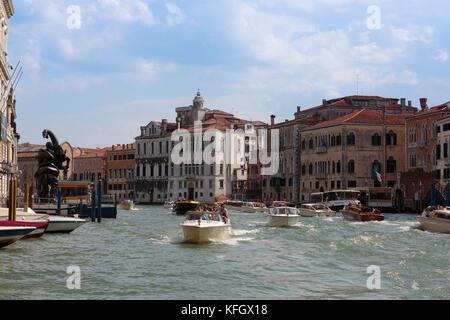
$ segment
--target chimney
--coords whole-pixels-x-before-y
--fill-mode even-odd
[[[322,104],[323,106],[327,104],[327,100],[326,99],[322,99]]]
[[[275,118],[276,116],[275,115],[271,115],[271,125],[274,125],[275,123]]]
[[[145,133],[145,128],[143,127],[141,127],[141,135],[143,136]]]
[[[180,117],[177,117],[176,120],[177,124],[177,128],[180,129],[181,124],[180,121]]]
[[[165,134],[167,133],[167,119],[162,119],[162,133]]]
[[[412,107],[412,101],[410,100],[408,100],[408,107]]]
[[[404,109],[406,105],[406,99],[405,98],[401,98],[401,105],[402,109]]]
[[[125,150],[125,144],[122,144],[122,150]]]
[[[112,145],[112,151],[116,150],[115,149],[115,147],[116,146]]]
[[[420,98],[419,101],[420,99],[420,103],[421,109],[422,111],[426,110],[427,106],[427,98]]]
[[[285,122],[288,122],[290,120],[286,119],[285,118]]]
[[[301,106],[297,106],[297,112],[300,112],[301,110]]]

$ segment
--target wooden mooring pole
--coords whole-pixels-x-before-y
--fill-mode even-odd
[[[8,217],[9,221],[16,221],[17,191],[17,181],[13,179],[11,179],[9,183],[9,204]]]
[[[27,184],[25,184],[24,199],[24,212],[28,212],[29,195],[29,185]]]
[[[33,209],[34,207],[34,184],[31,185],[30,200],[29,199],[30,208]]]

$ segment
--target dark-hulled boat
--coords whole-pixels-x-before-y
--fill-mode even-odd
[[[47,222],[43,220],[41,221],[34,222],[28,221],[0,221],[0,226],[3,227],[32,227],[37,228],[30,233],[24,236],[23,238],[38,238],[42,236],[47,229],[49,225],[48,220]]]
[[[178,200],[180,201],[176,201],[175,205],[172,211],[178,215],[184,215],[189,211],[195,211],[196,209],[200,204],[200,202],[199,201],[189,200]]]
[[[347,205],[341,210],[344,220],[351,221],[361,222],[374,221],[384,221],[384,215],[378,210],[373,208],[361,206],[353,205]]]

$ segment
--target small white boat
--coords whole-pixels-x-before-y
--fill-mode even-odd
[[[274,227],[285,227],[294,226],[298,221],[300,216],[297,208],[289,207],[273,207],[275,208],[270,208],[269,213],[268,225]]]
[[[420,226],[423,230],[431,232],[442,233],[450,234],[450,207],[439,208],[431,207],[431,206],[426,208],[423,212],[421,216],[417,216],[417,220],[420,222]]]
[[[134,202],[131,200],[124,200],[118,205],[118,209],[121,210],[133,210],[134,208]]]
[[[227,210],[239,211],[243,211],[243,207],[244,203],[243,201],[239,201],[229,200],[224,203]]]
[[[175,204],[175,202],[173,201],[165,201],[164,206],[164,207],[169,209],[173,209],[173,208]]]
[[[4,247],[11,244],[24,237],[32,232],[37,228],[33,227],[19,227],[1,226],[0,229],[0,247]]]
[[[182,227],[185,241],[199,244],[209,242],[213,240],[220,240],[230,238],[231,224],[229,220],[225,223],[221,215],[215,212],[197,212],[186,213],[186,219],[179,225]]]
[[[313,204],[315,203],[310,203],[312,204],[302,204],[299,209],[299,214],[304,217],[334,217],[336,214],[336,212],[327,207],[325,204],[319,203]]]
[[[49,218],[49,225],[46,231],[48,233],[69,233],[79,227],[87,221],[82,219],[77,218],[60,216],[54,216],[50,215]]]
[[[241,208],[242,211],[247,213],[264,212],[268,212],[268,208],[267,207],[264,203],[256,202],[245,202]]]

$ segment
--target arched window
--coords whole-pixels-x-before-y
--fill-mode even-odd
[[[339,160],[336,165],[336,172],[339,173],[341,172],[341,164]]]
[[[303,163],[301,171],[302,175],[305,175],[306,173],[306,165],[304,164]]]
[[[386,135],[386,145],[390,146],[394,146],[397,145],[397,135],[394,131],[390,130]]]
[[[309,149],[313,149],[313,141],[312,136],[309,141]]]
[[[353,132],[350,132],[347,136],[347,145],[354,146],[355,144],[355,136]]]
[[[354,160],[350,160],[348,163],[348,173],[354,173],[355,171],[355,164]]]
[[[387,161],[387,165],[386,169],[388,173],[394,173],[396,170],[396,161],[391,155]]]
[[[335,146],[336,143],[336,139],[334,135],[331,137],[331,146]]]
[[[340,133],[336,138],[336,145],[339,146],[342,144],[342,139]]]
[[[309,175],[312,175],[313,173],[313,166],[311,162],[309,165]]]
[[[375,133],[372,137],[372,144],[373,146],[377,146],[381,145],[381,136],[377,133]]]
[[[302,149],[303,151],[306,147],[306,142],[304,138],[302,141]]]

